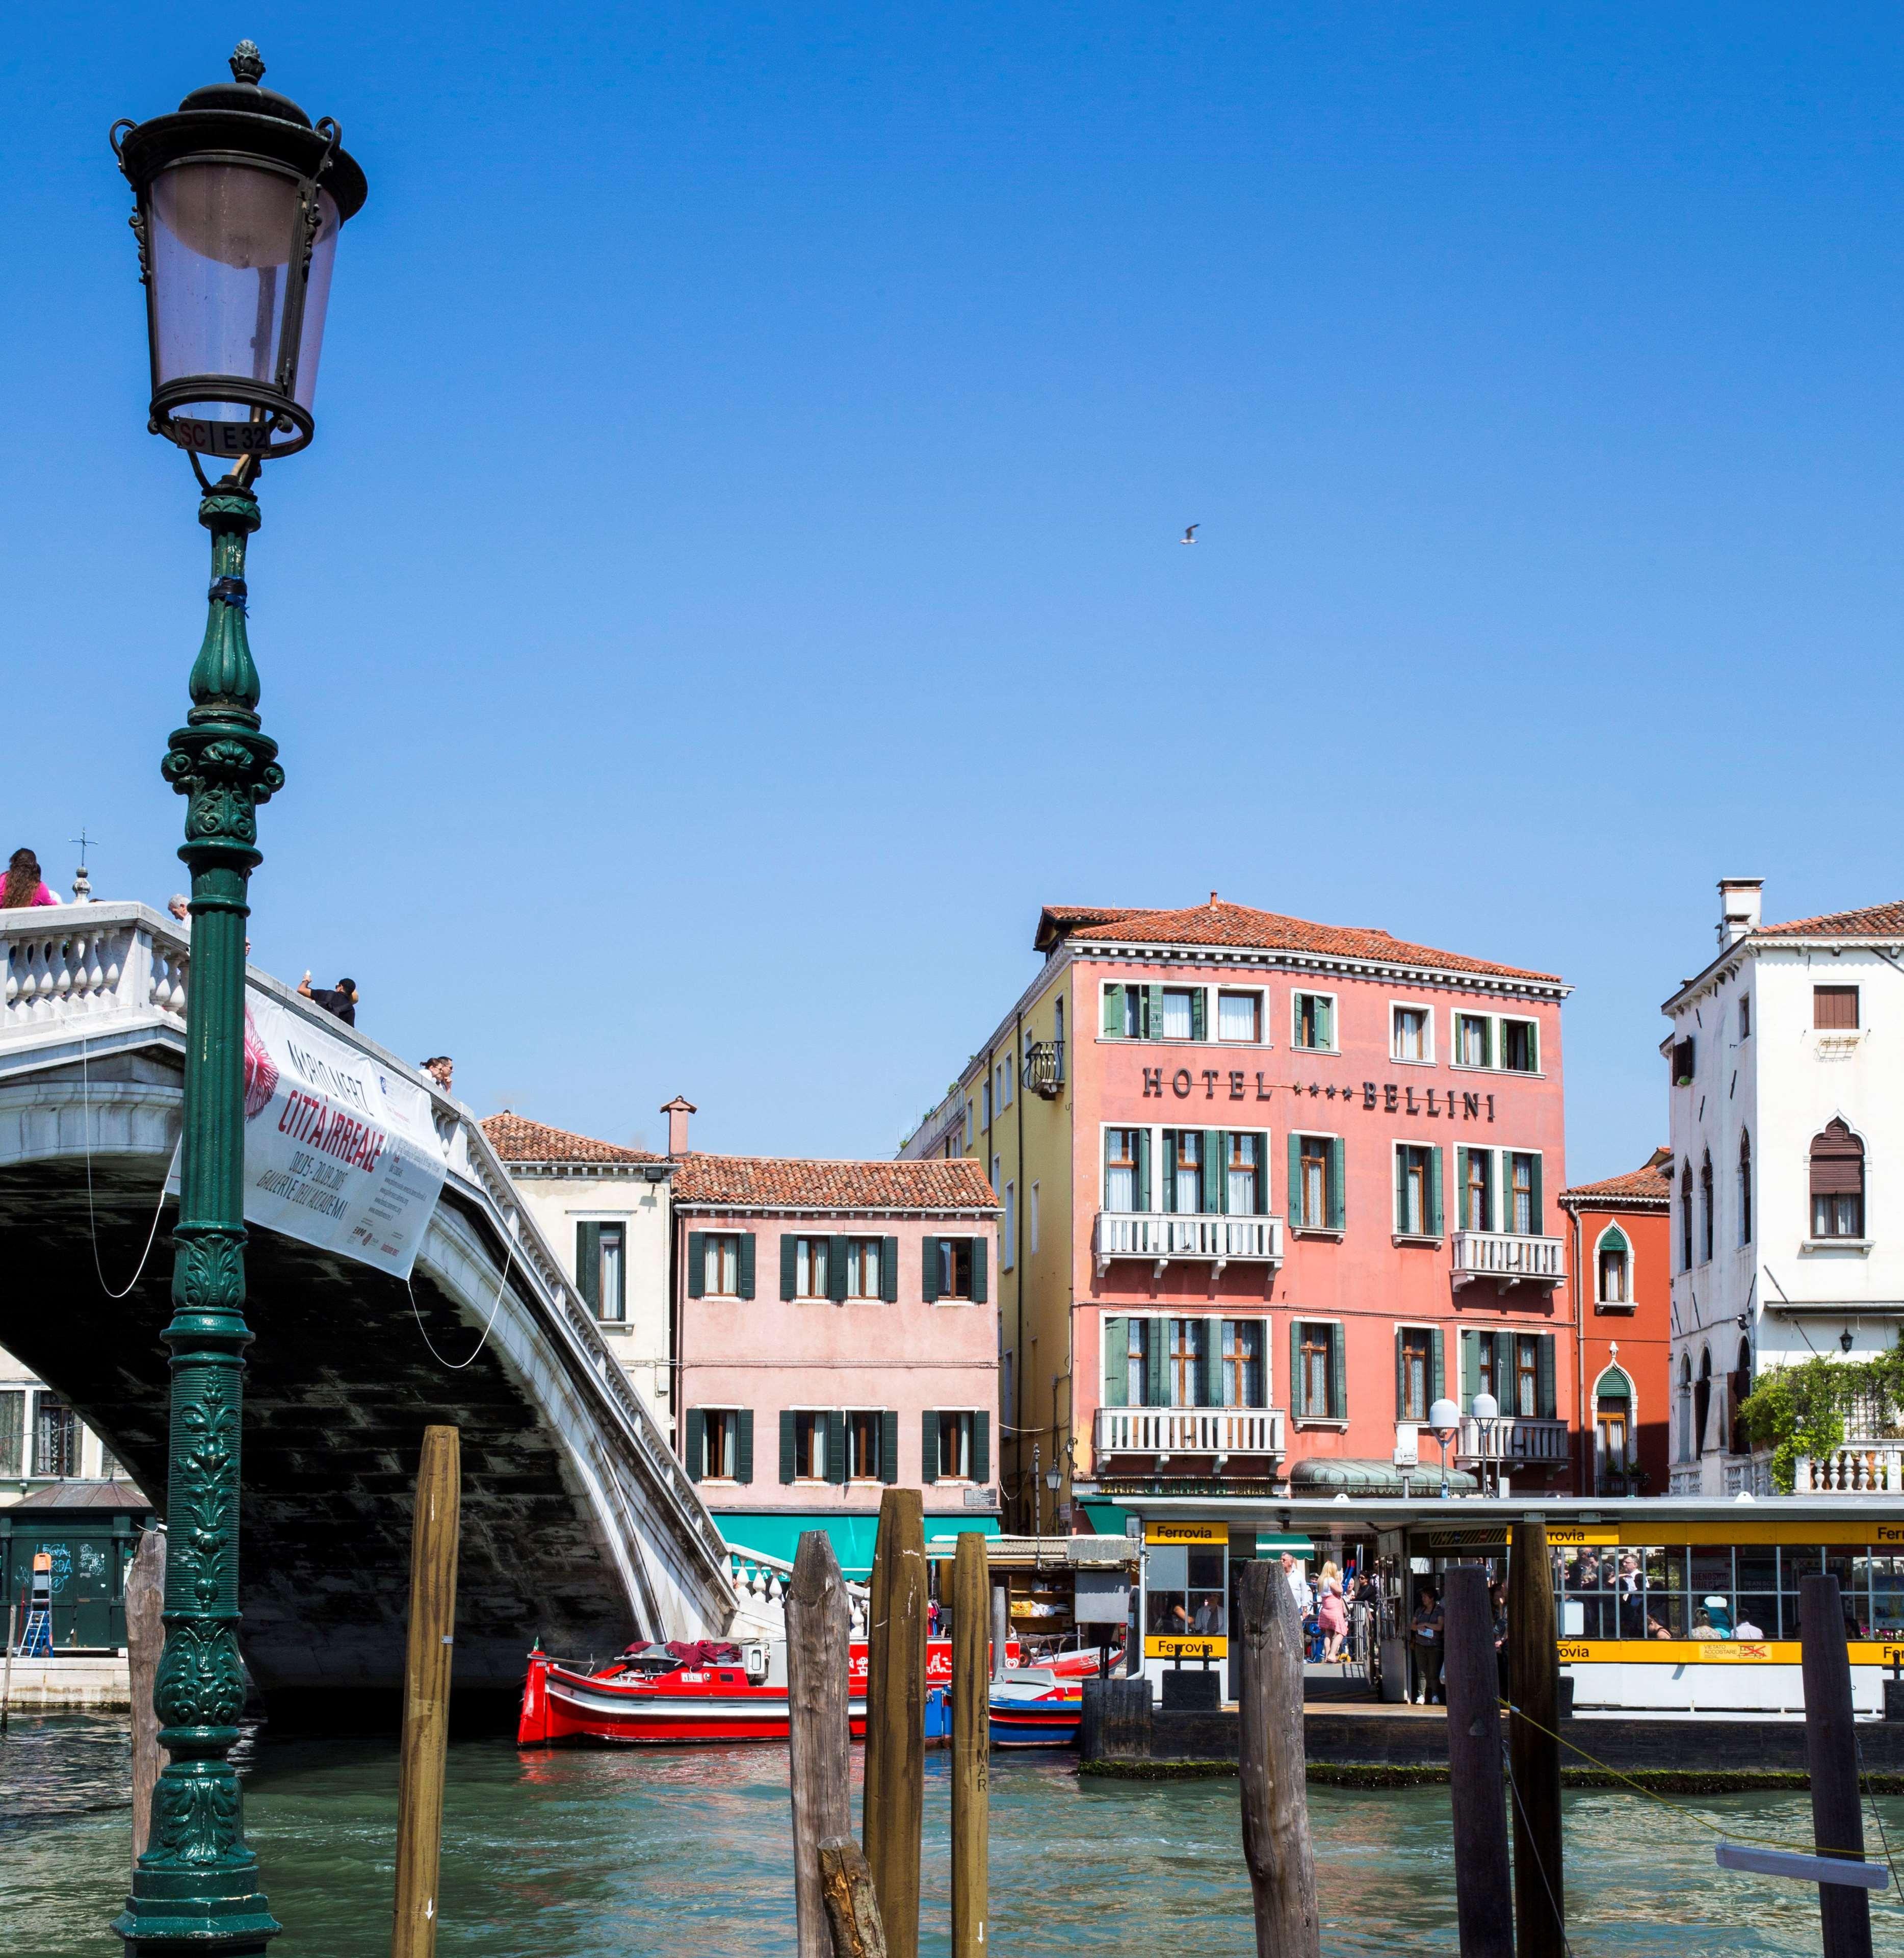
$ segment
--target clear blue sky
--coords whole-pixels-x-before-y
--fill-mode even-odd
[[[956,9],[181,5],[42,8],[3,49],[0,337],[13,465],[0,480],[13,709],[0,814],[64,884],[84,822],[100,895],[168,895],[182,808],[156,771],[202,623],[206,557],[185,460],[147,433],[140,295],[107,123],[169,109],[251,34],[277,87],[341,122],[372,192],[342,241],[311,451],[267,473],[251,572],[253,640],[290,785],[264,813],[255,955],[280,974],[358,980],[365,1028],[406,1055],[452,1052],[463,1095],[615,1139],[659,1139],[658,1104],[685,1091],[710,1148],[887,1154],[1028,978],[1040,903],[1241,901],[1564,973],[1572,1175],[1630,1168],[1666,1133],[1658,1002],[1709,954],[1720,873],[1763,873],[1773,917],[1897,898],[1904,429],[1904,14],[1881,8],[1601,10],[964,6]]]

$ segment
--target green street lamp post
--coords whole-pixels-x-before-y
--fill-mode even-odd
[[[233,81],[195,90],[173,114],[113,126],[113,148],[133,191],[152,375],[150,427],[185,450],[204,491],[198,519],[212,534],[212,575],[205,635],[190,675],[187,724],[172,733],[162,772],[189,803],[181,856],[191,871],[191,958],[172,1320],[164,1332],[172,1365],[164,1651],[153,1690],[161,1744],[170,1756],[154,1792],[150,1846],[135,1867],[127,1908],[113,1925],[130,1953],[235,1958],[263,1952],[277,1931],[242,1827],[239,1785],[229,1759],[245,1696],[237,1631],[243,1351],[252,1337],[244,1316],[245,940],[248,878],[258,861],[256,810],[285,781],[257,711],[260,689],[245,629],[245,552],[261,518],[251,486],[262,463],[304,448],[315,432],[311,408],[337,233],[366,197],[365,178],[327,120],[315,125],[293,102],[259,85],[264,65],[248,40],[231,58]],[[204,474],[201,454],[231,465],[215,485]]]

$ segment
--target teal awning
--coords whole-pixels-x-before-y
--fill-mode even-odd
[[[1135,1519],[1126,1511],[1113,1502],[1086,1500],[1082,1506],[1096,1535],[1122,1536],[1133,1534],[1126,1526]]]
[[[811,1530],[824,1530],[830,1540],[843,1576],[859,1583],[870,1579],[878,1530],[877,1512],[822,1514],[781,1510],[751,1512],[723,1510],[713,1513],[715,1522],[730,1548],[752,1551],[792,1564],[796,1558],[800,1535]],[[926,1513],[923,1522],[929,1556],[933,1538],[973,1530],[990,1536],[999,1534],[999,1523],[994,1515],[963,1512]]]

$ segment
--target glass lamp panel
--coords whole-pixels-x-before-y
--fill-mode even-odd
[[[337,242],[341,221],[335,204],[327,191],[318,192],[320,215],[318,233],[314,241],[300,334],[294,393],[299,404],[308,410],[312,404],[320,357]]]

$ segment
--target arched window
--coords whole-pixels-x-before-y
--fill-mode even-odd
[[[1741,1338],[1736,1365],[1730,1380],[1729,1401],[1733,1415],[1752,1390],[1752,1355],[1749,1338]],[[1730,1443],[1735,1451],[1741,1453],[1749,1452],[1747,1437],[1738,1431],[1735,1421]]]
[[[1692,1172],[1691,1164],[1688,1161],[1682,1168],[1680,1195],[1681,1221],[1681,1269],[1691,1270],[1693,1263],[1693,1214]]]
[[[1678,1395],[1679,1441],[1678,1459],[1684,1463],[1694,1459],[1692,1370],[1690,1354],[1682,1355]]]
[[[1700,1173],[1701,1225],[1701,1262],[1709,1262],[1713,1254],[1715,1240],[1715,1196],[1713,1172],[1709,1151],[1703,1155]]]
[[[1864,1236],[1864,1147],[1840,1117],[1835,1117],[1812,1142],[1810,1152],[1810,1186],[1811,1201],[1811,1236],[1815,1239],[1836,1238],[1861,1239]]]
[[[1738,1204],[1739,1219],[1739,1242],[1741,1245],[1751,1244],[1753,1237],[1751,1157],[1749,1132],[1741,1133],[1738,1171]]]
[[[1632,1302],[1630,1247],[1627,1237],[1618,1226],[1608,1225],[1599,1238],[1596,1255],[1597,1301],[1603,1305],[1627,1305]]]
[[[1600,1376],[1594,1386],[1596,1493],[1602,1496],[1629,1494],[1633,1427],[1633,1389],[1630,1378],[1618,1366],[1609,1366]]]
[[[1710,1408],[1713,1368],[1709,1347],[1703,1352],[1698,1379],[1693,1392],[1694,1437],[1693,1458],[1703,1453],[1707,1440],[1707,1425]]]

